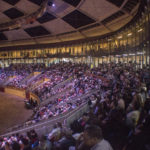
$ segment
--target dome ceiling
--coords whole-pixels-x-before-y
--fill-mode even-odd
[[[39,44],[61,42],[87,38],[101,35],[118,30],[119,28],[123,26],[131,20],[137,12],[139,6],[140,0],[0,0],[0,47],[22,45],[26,45]]]

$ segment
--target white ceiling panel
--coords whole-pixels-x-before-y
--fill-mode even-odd
[[[26,39],[31,37],[24,31],[25,30],[19,29],[17,30],[6,31],[3,33],[7,36],[8,40],[12,41],[13,40]]]
[[[4,12],[6,10],[10,9],[12,6],[6,2],[5,2],[2,0],[0,0],[0,12]]]
[[[61,19],[54,19],[53,21],[43,24],[43,26],[47,29],[53,34],[58,34],[72,31],[75,29]]]
[[[9,17],[8,17],[4,14],[0,12],[0,24],[3,23],[10,21]]]
[[[119,8],[114,5],[113,5],[105,0],[86,0],[80,7],[81,10],[86,13],[93,17],[94,19],[102,21],[100,20],[102,20],[108,17],[119,10]]]
[[[40,7],[38,5],[34,4],[31,2],[27,0],[22,0],[16,4],[15,7],[19,9],[17,10],[21,10],[24,14],[30,14],[36,11],[38,11],[36,10]]]

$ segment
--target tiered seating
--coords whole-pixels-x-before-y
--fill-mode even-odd
[[[39,92],[42,91],[41,95],[46,95],[46,98],[50,97],[59,93],[62,93],[52,101],[36,110],[34,117],[30,120],[32,124],[42,120],[46,120],[54,116],[68,112],[72,109],[76,108],[84,102],[78,98],[94,89],[100,91],[94,95],[89,96],[86,101],[89,105],[89,112],[85,113],[82,117],[72,123],[70,127],[72,131],[68,129],[64,129],[60,123],[55,124],[51,132],[43,135],[42,139],[38,139],[36,133],[32,131],[28,133],[27,144],[30,148],[44,149],[43,144],[48,143],[47,148],[55,150],[66,150],[75,149],[80,150],[84,149],[88,150],[99,148],[102,143],[103,148],[119,150],[123,148],[127,150],[135,149],[140,150],[148,150],[150,135],[150,113],[149,115],[150,107],[150,71],[146,68],[136,70],[133,64],[103,64],[97,68],[89,69],[87,66],[79,64],[78,65],[72,64],[64,64],[64,68],[67,68],[62,70],[63,64],[56,66],[52,66],[50,71],[43,72],[43,76],[52,80],[47,82],[41,86]],[[16,140],[19,146],[19,141],[24,142],[19,136],[15,136],[1,139],[1,148],[7,146],[6,141],[10,143],[9,147],[12,147]],[[73,76],[72,80],[62,87],[52,90],[52,87],[64,80],[66,74],[68,79],[69,76]],[[32,141],[31,132],[33,132],[33,134],[36,139]],[[59,80],[51,78],[53,77],[57,78],[61,76]]]

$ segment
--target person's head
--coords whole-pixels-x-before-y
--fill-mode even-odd
[[[91,125],[92,126],[87,126],[84,131],[84,136],[83,134],[85,144],[89,146],[93,146],[99,142],[99,141],[103,139],[103,136],[101,128],[99,126]]]
[[[64,134],[67,139],[68,137],[68,139],[72,137],[72,131],[69,129],[65,129]]]
[[[82,117],[82,118],[84,121],[88,121],[89,117],[87,113],[84,113]]]
[[[57,123],[53,125],[53,129],[56,129],[57,127]]]
[[[19,144],[20,143],[14,142],[12,145],[12,150],[20,150],[21,148]]]
[[[138,109],[142,106],[140,106],[140,101],[136,100],[133,104],[133,109],[136,110],[140,110]]]
[[[62,123],[61,122],[57,122],[57,126],[61,128],[62,128]]]
[[[26,146],[30,143],[29,142],[26,138],[23,138],[22,141],[23,145]]]
[[[144,105],[144,110],[148,113],[150,109],[150,98],[147,98]]]
[[[47,140],[47,136],[43,135],[42,135],[40,139],[41,142],[43,142]]]

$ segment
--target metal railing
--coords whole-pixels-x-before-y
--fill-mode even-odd
[[[31,125],[27,127],[22,127],[21,129],[17,129],[14,131],[9,132],[5,134],[0,135],[3,136],[9,136],[13,134],[19,133],[24,134],[28,131],[32,130],[33,129],[37,132],[39,136],[45,134],[49,133],[51,130],[54,124],[57,122],[65,123],[67,126],[72,122],[72,117],[74,117],[74,119],[75,119],[83,114],[87,109],[87,101],[86,101],[78,107],[76,109],[72,110],[71,111],[61,115],[57,116],[56,117],[49,120],[44,121],[36,124]],[[79,98],[83,99],[87,98],[89,95],[99,92],[96,90],[94,90],[90,92],[85,95]]]

